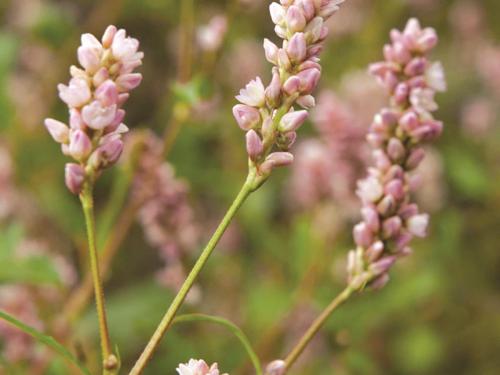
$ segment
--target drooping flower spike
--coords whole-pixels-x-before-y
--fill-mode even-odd
[[[122,134],[129,130],[123,122],[125,111],[121,108],[129,96],[129,92],[140,84],[142,75],[133,71],[142,64],[143,53],[138,51],[139,41],[127,36],[125,30],[110,25],[105,31],[100,41],[91,34],[83,34],[77,54],[81,68],[71,65],[70,72],[72,77],[68,85],[58,84],[59,96],[69,107],[69,125],[50,118],[45,120],[45,125],[55,141],[61,144],[63,153],[73,158],[76,162],[67,164],[65,170],[65,179],[68,189],[75,194],[79,194],[86,179],[95,180],[102,170],[116,163],[123,150]]]
[[[236,98],[241,103],[234,106],[233,113],[240,128],[246,132],[246,143],[250,166],[257,176],[257,185],[264,182],[274,167],[289,165],[293,162],[293,155],[288,151],[296,139],[296,132],[308,117],[308,109],[314,107],[315,101],[312,94],[318,83],[321,73],[319,55],[323,48],[323,43],[329,31],[324,24],[326,19],[338,10],[340,4],[345,0],[281,0],[270,5],[271,18],[275,24],[275,32],[283,41],[280,47],[267,39],[263,40],[266,59],[274,65],[271,82],[266,88],[259,77],[249,82]],[[296,110],[295,107],[302,107],[304,110]]]
[[[358,289],[368,284],[375,288],[384,286],[389,279],[388,272],[397,259],[412,252],[409,245],[413,237],[425,237],[430,216],[420,212],[416,204],[411,201],[411,194],[416,178],[414,172],[424,157],[422,144],[435,140],[442,132],[443,124],[433,118],[432,113],[438,108],[434,98],[436,92],[445,91],[446,87],[442,65],[438,62],[431,63],[427,56],[437,43],[437,36],[435,30],[431,28],[422,29],[417,19],[410,19],[403,32],[391,30],[391,44],[387,44],[384,48],[385,61],[371,65],[370,70],[390,93],[390,106],[381,110],[375,117],[367,138],[373,149],[374,166],[368,169],[368,177],[359,182],[357,192],[362,201],[362,221],[354,227],[353,233],[357,248],[349,252],[348,263],[349,282],[352,287]]]

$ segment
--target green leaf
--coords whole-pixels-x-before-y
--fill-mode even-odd
[[[189,322],[196,322],[201,321],[214,323],[222,326],[230,330],[239,340],[246,351],[256,371],[257,375],[262,375],[262,367],[259,359],[252,347],[247,337],[241,329],[236,325],[230,321],[226,319],[221,317],[213,316],[202,314],[187,314],[185,315],[180,315],[174,320],[174,324],[178,323]]]
[[[19,283],[42,284],[60,284],[60,277],[51,259],[46,256],[33,256],[28,258],[16,259],[2,259],[2,266],[0,269],[0,282]]]
[[[31,336],[36,340],[54,350],[55,352],[75,365],[80,369],[82,373],[87,375],[91,375],[90,371],[82,364],[63,346],[52,337],[39,332],[33,328],[19,321],[15,318],[8,314],[0,310],[0,318],[11,324],[19,329],[25,333]]]

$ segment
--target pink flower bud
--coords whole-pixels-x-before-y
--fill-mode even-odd
[[[295,131],[304,123],[308,116],[308,112],[304,110],[298,111],[290,112],[284,115],[280,122],[279,129],[283,132],[291,132]]]
[[[312,95],[306,95],[298,98],[296,102],[302,107],[306,109],[310,109],[314,108],[316,104],[315,99]]]
[[[385,217],[391,214],[394,210],[396,206],[395,198],[391,195],[386,195],[380,202],[377,206],[377,210],[381,216]]]
[[[307,41],[311,44],[315,43],[319,41],[322,35],[323,31],[323,25],[324,23],[323,18],[319,17],[315,17],[314,19],[309,22],[305,31]]]
[[[285,20],[285,9],[280,5],[278,3],[272,2],[269,8],[272,21],[277,25],[282,25]]]
[[[286,50],[289,57],[291,61],[295,63],[299,63],[303,61],[306,57],[307,50],[307,46],[305,37],[304,33],[294,33],[287,46]]]
[[[393,137],[389,141],[387,148],[387,153],[391,159],[395,162],[397,162],[404,158],[406,154],[406,151],[405,147],[402,142],[398,139]]]
[[[318,83],[321,76],[320,70],[313,68],[314,69],[309,69],[299,72],[297,76],[300,80],[300,90],[303,95],[311,94],[316,87]]]
[[[288,152],[274,152],[269,155],[266,159],[264,163],[260,167],[261,173],[265,174],[269,173],[276,167],[288,166],[293,163],[294,158],[292,154]]]
[[[385,238],[392,238],[396,236],[400,231],[402,227],[402,222],[401,218],[397,216],[394,216],[384,221],[382,226],[383,230],[383,234]]]
[[[121,91],[130,91],[134,89],[139,86],[142,80],[142,74],[138,73],[130,73],[128,74],[124,74],[119,76],[116,81],[116,84],[120,90]]]
[[[115,83],[111,80],[108,79],[99,86],[94,94],[96,99],[100,101],[103,106],[110,106],[114,104],[117,104],[118,100],[118,90]]]
[[[52,119],[49,118],[45,120],[45,125],[50,134],[55,141],[59,143],[67,143],[69,139],[69,129],[67,125],[59,121]]]
[[[370,288],[371,288],[374,290],[379,290],[383,288],[390,280],[390,276],[386,273],[384,273],[373,280],[370,284]]]
[[[92,145],[91,141],[85,132],[77,129],[72,131],[70,136],[69,151],[70,155],[77,160],[81,161],[88,157],[88,156],[92,150]]]
[[[268,39],[264,39],[264,45],[263,43],[266,59],[271,63],[277,65],[278,63],[278,52],[279,48],[272,42]]]
[[[404,72],[407,76],[414,76],[421,75],[425,72],[427,65],[427,59],[422,57],[417,57],[413,59],[406,65]]]
[[[240,128],[247,131],[258,125],[261,119],[259,111],[255,108],[246,105],[238,104],[233,107],[233,114]]]
[[[100,58],[99,51],[94,48],[81,46],[77,51],[78,59],[81,66],[85,68],[86,71],[90,73],[95,73],[99,69],[100,65]]]
[[[291,95],[292,95],[298,92],[300,88],[301,82],[300,78],[296,76],[292,76],[287,79],[283,85],[283,89],[286,94]]]
[[[293,5],[288,8],[286,15],[286,23],[289,30],[293,33],[298,32],[304,30],[306,23],[306,19],[301,9],[297,6]]]
[[[424,149],[421,148],[413,149],[408,158],[405,165],[408,170],[412,170],[418,167],[418,166],[422,161],[425,157],[425,153]]]
[[[419,214],[411,217],[407,220],[406,225],[409,232],[418,237],[422,238],[427,236],[427,229],[429,222],[429,214]]]
[[[406,132],[408,133],[410,132],[419,126],[420,122],[418,117],[416,113],[412,111],[408,111],[403,115],[399,121],[399,123]]]
[[[375,202],[379,200],[383,194],[383,187],[377,179],[377,178],[370,176],[358,182],[358,187],[357,194],[363,201],[368,202]]]
[[[366,250],[365,255],[367,261],[371,263],[377,260],[382,256],[384,249],[384,245],[382,241],[377,241],[373,244]]]
[[[85,172],[82,166],[74,163],[68,163],[65,167],[65,181],[66,185],[70,191],[74,194],[79,194],[82,190],[85,179]]]
[[[386,194],[389,194],[393,196],[395,200],[400,200],[404,198],[405,196],[405,192],[403,182],[399,179],[394,179],[387,183],[387,184],[384,189]]]
[[[282,69],[286,70],[287,71],[291,69],[291,63],[290,59],[288,55],[284,49],[279,49],[278,52],[278,66]]]
[[[273,76],[271,82],[265,91],[266,98],[269,104],[274,107],[278,106],[281,94],[281,81],[280,77],[279,72],[280,71],[277,70],[273,71]]]
[[[252,161],[256,161],[261,155],[263,153],[264,147],[261,139],[257,133],[257,132],[252,129],[253,130],[249,130],[246,134],[246,147],[249,157]]]
[[[401,104],[405,103],[408,99],[409,91],[410,91],[408,85],[405,83],[399,83],[395,88],[393,97],[395,101],[397,104]]]
[[[368,248],[371,244],[374,238],[373,236],[373,232],[369,229],[366,223],[363,222],[356,225],[353,230],[353,234],[355,242],[358,246],[360,246],[364,248]]]
[[[94,101],[90,104],[85,106],[82,110],[82,117],[84,121],[89,127],[97,130],[101,130],[105,128],[112,123],[115,117],[116,113],[117,105],[108,106],[104,106],[98,101]]]
[[[92,79],[93,83],[95,87],[98,87],[109,78],[109,73],[107,69],[108,68],[102,67],[95,73]]]
[[[380,222],[378,212],[373,207],[369,206],[366,206],[362,208],[361,213],[364,221],[368,227],[372,232],[378,232],[378,231],[380,227]]]
[[[79,129],[84,130],[85,124],[82,119],[80,111],[74,108],[70,109],[70,127],[73,129]]]
[[[93,48],[99,51],[103,50],[102,49],[102,46],[98,39],[93,35],[89,33],[83,33],[81,37],[81,45],[84,47]]]
[[[104,48],[110,48],[112,44],[114,37],[117,31],[117,28],[113,25],[109,25],[106,29],[102,37],[102,44]]]
[[[376,276],[384,274],[389,271],[389,270],[393,265],[395,262],[397,258],[394,256],[388,256],[372,264],[371,264],[369,268],[372,273]]]
[[[58,85],[59,95],[62,100],[67,103],[69,107],[79,107],[86,103],[90,100],[91,96],[91,92],[86,80],[79,78],[74,78],[70,80],[70,81],[68,86],[61,84]]]

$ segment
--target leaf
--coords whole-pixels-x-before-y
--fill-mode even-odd
[[[174,324],[178,323],[189,322],[194,322],[201,321],[214,323],[223,326],[231,331],[239,340],[246,351],[256,371],[257,375],[262,375],[262,367],[260,361],[258,357],[254,351],[247,337],[241,329],[236,325],[230,321],[224,318],[216,316],[212,316],[203,314],[188,314],[184,315],[181,315],[174,319]]]
[[[78,367],[81,371],[83,373],[87,375],[91,375],[90,371],[82,364],[62,345],[50,336],[46,335],[27,325],[26,325],[10,315],[0,310],[0,318],[5,320],[7,322],[16,327],[25,333],[31,336],[36,340],[54,350],[58,354],[62,357],[68,360]]]

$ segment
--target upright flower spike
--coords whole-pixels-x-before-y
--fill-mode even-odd
[[[125,113],[121,107],[129,96],[129,92],[140,84],[143,75],[137,73],[133,73],[134,69],[142,64],[143,53],[138,51],[139,43],[135,38],[127,37],[124,29],[119,30],[114,26],[109,26],[100,41],[91,34],[82,34],[81,45],[77,51],[78,60],[82,68],[72,66],[70,70],[72,78],[68,85],[58,84],[59,96],[69,107],[69,126],[57,120],[46,119],[45,124],[50,134],[56,142],[60,143],[64,154],[73,158],[77,163],[68,163],[66,167],[66,185],[72,193],[79,194],[86,180],[92,183],[104,169],[116,163],[123,149],[122,134],[128,131],[126,125],[122,123]]]
[[[295,141],[297,129],[304,123],[308,115],[307,110],[315,106],[315,99],[311,94],[317,86],[321,73],[319,55],[323,47],[323,43],[329,31],[324,24],[327,18],[337,11],[344,0],[281,0],[270,5],[270,11],[276,34],[283,40],[280,47],[267,39],[263,40],[266,59],[274,65],[270,84],[266,88],[259,77],[247,84],[236,98],[241,104],[234,105],[233,114],[241,129],[248,133],[246,137],[250,169],[255,175],[255,189],[264,182],[275,167],[288,165],[293,162],[293,156],[288,151]],[[296,111],[295,106],[304,108],[306,110]]]
[[[445,91],[446,87],[442,65],[438,63],[431,63],[427,56],[436,44],[438,39],[435,30],[431,28],[422,29],[417,19],[410,19],[404,31],[392,30],[390,34],[392,42],[384,47],[385,61],[370,65],[370,71],[390,93],[390,106],[381,110],[375,117],[367,138],[373,149],[374,167],[368,168],[368,177],[359,182],[357,191],[363,206],[361,210],[363,221],[354,227],[353,235],[357,248],[350,251],[348,258],[349,285],[356,290],[367,285],[376,288],[383,287],[389,280],[388,271],[398,258],[411,253],[410,243],[413,237],[425,237],[429,220],[429,215],[420,213],[416,204],[412,202],[410,194],[416,177],[411,173],[424,158],[423,143],[436,139],[442,131],[442,123],[434,119],[431,113],[438,108],[434,100],[436,91]]]

